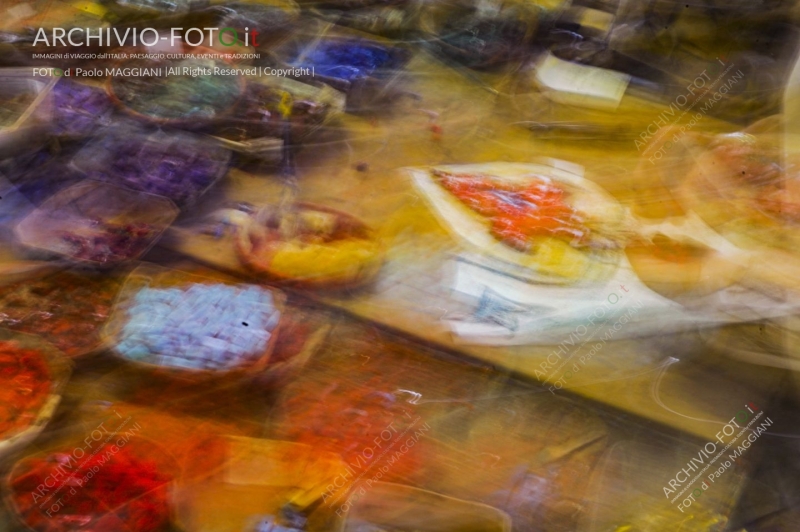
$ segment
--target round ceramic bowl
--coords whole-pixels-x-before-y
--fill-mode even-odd
[[[235,286],[240,284],[227,279],[215,279],[184,272],[148,266],[144,266],[132,271],[120,292],[113,311],[103,331],[104,340],[112,349],[112,353],[120,360],[140,371],[151,375],[187,381],[205,381],[213,379],[241,378],[260,373],[268,369],[272,353],[276,344],[284,314],[285,295],[276,289],[259,287],[271,293],[274,307],[279,316],[277,323],[269,332],[270,337],[264,349],[254,357],[224,369],[197,369],[132,359],[123,355],[116,347],[123,341],[124,327],[130,318],[128,311],[132,306],[134,298],[139,291],[146,288],[187,288],[199,284],[207,285],[220,284]],[[156,358],[170,356],[170,353],[156,353]]]

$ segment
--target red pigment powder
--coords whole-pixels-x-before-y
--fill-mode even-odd
[[[171,478],[163,472],[155,460],[134,456],[129,447],[118,448],[111,439],[94,457],[77,460],[67,452],[25,459],[18,466],[11,484],[14,504],[23,521],[34,530],[46,532],[73,530],[77,528],[88,531],[150,532],[164,529],[169,522],[170,512],[167,497],[167,488]],[[53,486],[42,490],[41,486]]]

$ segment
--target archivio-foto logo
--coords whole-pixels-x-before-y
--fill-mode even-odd
[[[219,28],[187,28],[184,33],[184,28],[171,28],[169,36],[161,34],[155,28],[127,28],[121,35],[117,28],[96,28],[94,33],[91,28],[74,28],[67,30],[63,28],[55,27],[50,30],[49,39],[47,30],[43,28],[38,29],[33,45],[36,46],[42,43],[46,46],[88,46],[92,45],[103,46],[121,46],[142,44],[146,47],[154,46],[160,42],[167,41],[174,47],[182,41],[191,46],[198,46],[206,42],[210,43],[217,42],[223,46],[241,45],[246,46],[258,46],[257,39],[259,32],[255,29],[244,28],[242,40],[237,29],[231,27]]]

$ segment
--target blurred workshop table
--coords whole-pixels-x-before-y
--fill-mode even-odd
[[[634,140],[668,105],[625,96],[616,112],[592,111],[553,105],[530,87],[525,75],[467,73],[449,68],[422,52],[410,64],[409,90],[420,98],[401,97],[391,114],[342,118],[342,131],[328,131],[297,155],[301,199],[356,214],[378,228],[389,249],[388,261],[374,286],[349,292],[308,294],[318,300],[352,314],[494,366],[542,381],[536,372],[554,346],[487,347],[457,344],[442,324],[443,315],[455,308],[442,272],[461,248],[436,221],[413,187],[402,167],[495,161],[528,162],[545,156],[585,166],[585,177],[601,185],[624,204],[659,208],[669,203],[664,187],[646,172],[635,171],[642,159]],[[766,403],[783,376],[779,371],[731,361],[710,353],[697,333],[665,333],[657,337],[613,342],[603,355],[593,358],[559,393],[572,393],[702,438],[711,439],[739,405],[752,401]],[[187,226],[174,228],[162,244],[210,266],[235,273],[244,274],[229,237],[216,238],[198,233]],[[255,175],[233,170],[224,186],[226,200],[264,204],[278,201],[281,183],[276,175]],[[518,122],[551,120],[588,121],[600,128],[572,138],[541,138]],[[695,127],[696,131],[729,132],[737,127],[706,116]],[[447,309],[440,303],[448,299]]]

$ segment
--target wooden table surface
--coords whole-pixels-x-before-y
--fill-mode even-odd
[[[346,292],[310,294],[316,299],[360,317],[495,366],[538,380],[554,379],[552,374],[542,379],[541,365],[554,346],[489,347],[458,344],[442,323],[442,318],[468,309],[467,305],[453,298],[445,279],[449,261],[464,250],[438,222],[412,185],[403,167],[500,161],[528,162],[551,157],[584,166],[586,177],[600,185],[636,213],[669,214],[669,195],[638,151],[633,138],[669,106],[625,96],[616,112],[594,111],[553,105],[524,82],[526,76],[467,74],[448,68],[424,53],[417,54],[408,67],[407,89],[420,98],[400,97],[390,115],[343,117],[340,126],[317,137],[297,155],[301,200],[323,204],[358,215],[378,229],[389,250],[387,262],[374,286]],[[731,361],[711,352],[698,333],[665,333],[644,339],[614,341],[555,393],[572,393],[706,439],[712,438],[742,403],[753,401],[766,403],[784,375],[780,371]],[[218,238],[202,235],[185,225],[173,228],[163,244],[199,261],[230,272],[243,273],[229,237]],[[526,121],[577,120],[626,128],[634,135],[564,139],[543,139],[516,123]],[[281,185],[275,174],[254,175],[234,169],[223,184],[226,200],[265,204],[278,201]],[[734,131],[736,127],[705,116],[693,131],[714,132]],[[668,152],[671,164],[679,171],[682,161]]]

